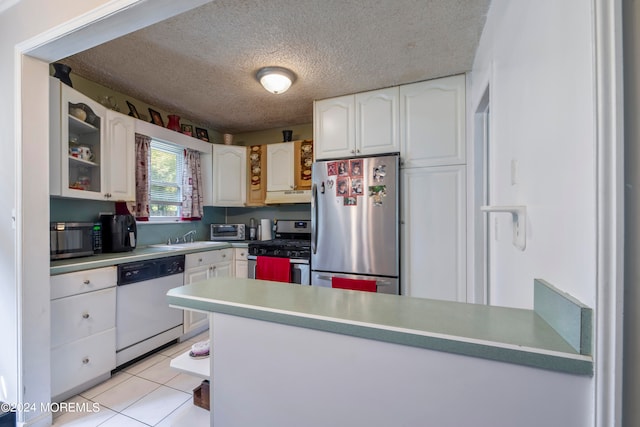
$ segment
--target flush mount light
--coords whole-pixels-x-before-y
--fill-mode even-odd
[[[257,72],[256,76],[258,80],[267,91],[276,94],[281,94],[288,90],[288,89],[295,80],[295,74],[290,70],[280,67],[264,67]]]

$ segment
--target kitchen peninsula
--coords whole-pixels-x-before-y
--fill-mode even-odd
[[[306,287],[267,281],[221,278],[172,289],[168,294],[168,304],[180,308],[211,312],[212,359],[211,424],[228,426],[265,425],[291,426],[414,425],[457,426],[461,425],[524,426],[552,425],[587,426],[592,399],[591,378],[593,368],[591,357],[576,350],[535,311],[478,305],[315,287]]]

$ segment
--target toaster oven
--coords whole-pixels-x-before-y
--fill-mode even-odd
[[[246,228],[245,224],[211,224],[210,229],[210,240],[213,241],[240,240],[245,240],[246,238],[245,230]]]

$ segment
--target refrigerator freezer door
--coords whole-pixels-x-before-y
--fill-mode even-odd
[[[399,160],[398,156],[376,157],[317,162],[314,164],[313,175],[314,186],[312,206],[312,270],[330,272],[396,277],[399,275],[399,265],[398,172]]]
[[[395,278],[368,276],[355,275],[319,272],[313,271],[312,274],[311,281],[313,286],[332,287],[332,277],[336,277],[357,280],[376,280],[377,293],[383,293],[397,295],[399,294],[399,280]]]

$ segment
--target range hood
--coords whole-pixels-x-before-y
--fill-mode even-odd
[[[311,203],[311,190],[289,190],[285,191],[266,191],[265,204],[286,204],[307,203]]]

